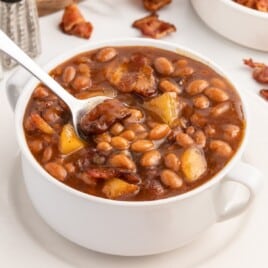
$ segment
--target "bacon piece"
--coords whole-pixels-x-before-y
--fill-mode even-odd
[[[116,86],[118,90],[125,93],[129,93],[133,92],[144,97],[153,96],[157,91],[157,82],[155,77],[153,68],[150,66],[149,59],[144,56],[145,55],[139,54],[133,54],[129,60],[122,61],[118,62],[114,62],[110,64],[106,72],[106,78],[112,85]]]
[[[63,15],[62,20],[59,26],[64,33],[77,36],[82,38],[89,39],[92,33],[93,29],[93,27],[91,23],[86,21],[84,17],[82,15],[76,4],[72,4],[66,7]]]
[[[137,184],[141,182],[141,179],[138,174],[131,172],[128,170],[111,168],[109,167],[92,167],[94,168],[89,168],[86,172],[89,177],[94,180],[101,179],[105,180],[114,178],[116,177],[122,179],[131,183]]]
[[[250,67],[253,68],[253,77],[257,82],[262,83],[268,83],[268,66],[266,64],[262,63],[255,62],[251,59],[244,59],[244,63]]]
[[[264,99],[268,101],[268,89],[261,89],[259,93],[260,93],[260,94]]]
[[[110,99],[112,100],[107,100],[97,105],[94,109],[89,112],[84,114],[81,118],[79,124],[79,129],[81,133],[86,139],[90,139],[92,134],[100,134],[106,131],[116,122],[122,120],[130,115],[131,113],[127,107],[117,99]]]
[[[167,5],[171,3],[172,0],[143,0],[143,4],[145,8],[146,9],[150,11],[156,11]]]
[[[100,167],[98,168],[91,168],[87,170],[87,172],[88,176],[94,179],[110,179],[116,177],[118,173],[114,168],[104,168]]]
[[[132,25],[134,27],[138,29],[142,32],[142,34],[149,37],[158,39],[163,37],[171,33],[176,31],[176,29],[175,25],[169,23],[158,19],[159,16],[156,14],[152,14],[150,15],[135,21]]]

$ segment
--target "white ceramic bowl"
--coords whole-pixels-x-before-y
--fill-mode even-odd
[[[268,51],[268,13],[263,12],[252,9],[239,4],[231,0],[191,0],[193,6],[196,12],[205,23],[216,32],[229,39],[241,45],[252,48],[264,51]]]
[[[201,186],[187,193],[161,200],[140,202],[130,202],[109,200],[85,194],[67,186],[50,176],[35,160],[28,148],[23,131],[23,117],[28,101],[37,82],[33,79],[24,86],[15,110],[15,120],[17,136],[22,156],[22,168],[26,186],[30,197],[37,211],[41,216],[54,230],[73,242],[90,249],[101,252],[118,255],[133,256],[154,254],[167,251],[184,245],[197,238],[200,233],[216,222],[230,218],[242,212],[252,201],[258,189],[260,181],[259,172],[252,167],[240,161],[248,135],[248,126],[242,143],[234,156],[227,166],[209,181]],[[221,69],[210,61],[191,51],[173,44],[147,39],[126,39],[96,43],[88,43],[86,47],[79,48],[55,59],[45,67],[49,70],[73,56],[84,51],[107,46],[152,46],[187,55],[208,65],[224,76],[226,76]],[[222,192],[223,185],[231,181],[235,181],[239,187],[244,186],[249,190],[250,199],[242,200],[235,206],[232,204],[233,194],[229,193],[226,199]],[[16,100],[17,93],[11,79],[7,88],[7,93],[11,102]],[[247,118],[246,108],[243,100],[243,109]],[[228,172],[228,179],[224,177]]]

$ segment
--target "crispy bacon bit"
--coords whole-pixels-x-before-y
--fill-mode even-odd
[[[86,21],[84,17],[82,15],[76,4],[71,4],[65,8],[64,15],[63,13],[62,21],[59,26],[64,33],[77,36],[82,38],[89,39],[92,33],[93,29],[93,27],[91,23]]]
[[[95,168],[91,168],[86,171],[87,175],[92,179],[94,180],[101,179],[105,180],[117,177],[118,178],[122,179],[131,183],[137,184],[141,182],[141,178],[136,174],[128,170],[118,169],[106,167],[97,167]]]
[[[117,173],[115,169],[113,168],[90,168],[87,172],[88,176],[94,179],[108,179],[116,177]]]
[[[100,134],[104,132],[110,128],[114,123],[123,119],[131,115],[130,110],[126,106],[116,99],[110,99],[112,100],[107,100],[102,103],[98,105],[92,110],[88,113],[85,113],[81,118],[79,124],[79,130],[85,139],[90,139],[92,134]]]
[[[112,85],[116,86],[119,91],[127,93],[133,92],[145,97],[151,96],[155,94],[157,90],[157,86],[156,79],[154,75],[154,71],[150,64],[148,59],[144,55],[138,54],[133,54],[128,61],[115,62],[109,65],[108,70],[107,68],[106,76],[108,80]]]
[[[167,5],[171,3],[172,0],[143,0],[143,4],[145,8],[146,9],[150,11],[156,11]]]
[[[234,0],[235,2],[250,8],[255,9],[259,11],[268,12],[268,0]]]
[[[161,38],[167,35],[168,34],[176,31],[176,27],[174,25],[164,21],[158,19],[159,16],[156,14],[152,14],[150,15],[135,21],[132,25],[133,27],[137,28],[141,31],[143,35],[153,38],[157,38],[155,39]]]
[[[245,59],[244,62],[247,65],[252,68],[253,68],[253,77],[257,82],[262,83],[268,83],[268,66],[266,64],[262,63],[255,62],[251,59]]]
[[[268,89],[261,89],[259,93],[260,93],[260,94],[264,99],[268,101]]]

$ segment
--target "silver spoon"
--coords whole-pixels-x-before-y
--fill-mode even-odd
[[[103,101],[112,98],[105,96],[98,96],[90,98],[84,100],[80,100],[74,97],[70,94],[59,84],[43,70],[22,50],[2,31],[0,29],[0,50],[7,54],[15,60],[22,66],[35,76],[36,78],[42,82],[49,88],[59,97],[64,101],[71,111],[74,129],[79,137],[78,125],[81,115],[92,110],[95,106],[103,102]]]

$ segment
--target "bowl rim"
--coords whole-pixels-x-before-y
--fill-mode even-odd
[[[31,78],[24,86],[15,108],[15,120],[16,134],[21,152],[31,166],[37,172],[46,180],[62,190],[70,194],[90,202],[115,206],[132,207],[154,206],[158,206],[172,203],[192,197],[214,186],[222,180],[225,176],[241,158],[243,152],[248,139],[249,121],[248,111],[245,98],[242,92],[239,88],[229,77],[225,71],[213,61],[199,53],[183,46],[171,42],[142,38],[120,38],[118,39],[114,39],[98,41],[86,44],[73,49],[71,49],[64,53],[59,55],[51,60],[44,66],[44,70],[49,71],[65,61],[75,56],[84,52],[109,46],[119,47],[128,46],[143,46],[160,48],[166,50],[175,52],[186,56],[205,64],[222,76],[234,87],[241,100],[244,117],[246,122],[244,132],[243,138],[236,152],[225,166],[223,169],[222,169],[210,179],[196,188],[182,194],[161,199],[144,201],[127,201],[113,200],[88,194],[75,189],[59,181],[52,176],[39,164],[30,151],[27,144],[23,128],[23,119],[28,102],[35,87],[39,82],[36,78]]]
[[[219,0],[222,2],[225,4],[230,6],[230,7],[247,14],[259,17],[266,19],[268,19],[268,12],[264,12],[254,9],[250,8],[238,3],[233,1],[234,0]]]

